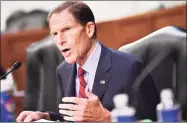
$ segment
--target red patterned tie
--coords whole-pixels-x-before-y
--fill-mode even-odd
[[[87,98],[86,94],[85,93],[86,83],[84,79],[84,75],[85,71],[80,67],[78,69],[78,76],[80,83],[80,85],[78,97],[81,98]]]

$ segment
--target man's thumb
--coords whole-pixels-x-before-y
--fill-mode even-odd
[[[89,99],[94,98],[97,96],[95,95],[90,91],[88,87],[86,87],[85,92],[86,95]]]

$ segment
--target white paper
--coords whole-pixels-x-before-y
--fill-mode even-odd
[[[44,119],[41,119],[33,122],[56,122],[54,121]]]

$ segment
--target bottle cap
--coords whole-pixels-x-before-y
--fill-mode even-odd
[[[161,93],[160,97],[162,101],[166,101],[170,99],[173,99],[173,93],[171,89],[163,89],[161,92]]]
[[[129,99],[128,101],[128,95],[126,94],[117,94],[119,95],[115,95],[113,99],[113,103],[114,101],[115,108],[120,108],[126,106],[124,105],[128,105],[128,103]]]

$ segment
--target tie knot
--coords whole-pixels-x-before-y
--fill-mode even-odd
[[[78,69],[78,77],[82,76],[85,72],[80,66]]]

